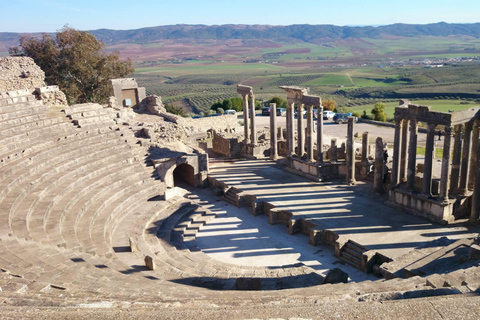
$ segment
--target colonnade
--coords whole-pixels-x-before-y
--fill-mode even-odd
[[[307,162],[315,162],[314,149],[314,108],[316,108],[317,114],[317,163],[323,163],[323,155],[322,151],[323,141],[323,108],[321,104],[321,97],[313,96],[307,94],[308,89],[304,88],[289,86],[281,86],[280,88],[286,91],[288,103],[286,117],[286,127],[287,135],[286,139],[287,145],[287,157],[291,156],[295,154],[299,157],[306,157]],[[294,111],[297,107],[297,148],[295,153],[294,136]],[[303,109],[306,105],[306,119],[307,117],[306,134],[303,124]],[[305,140],[306,142],[306,151],[305,148]]]
[[[480,108],[473,108],[453,113],[436,112],[432,111],[427,106],[409,105],[397,107],[395,113],[395,128],[393,158],[391,181],[391,187],[394,188],[401,183],[406,182],[406,188],[412,192],[418,192],[428,198],[432,197],[432,179],[435,144],[437,126],[442,125],[443,149],[440,182],[440,188],[437,200],[441,202],[446,202],[450,199],[454,199],[471,194],[474,189],[475,175],[477,175],[480,168],[478,157],[479,148]],[[424,122],[427,126],[423,179],[421,190],[415,190],[415,176],[417,152],[418,130],[418,122]],[[480,188],[472,194],[480,204]],[[474,219],[478,219],[478,209],[475,215]]]
[[[253,87],[241,85],[237,85],[237,93],[242,94],[243,108],[244,134],[244,140],[245,144],[255,144],[257,141],[255,122],[255,99],[252,88]]]

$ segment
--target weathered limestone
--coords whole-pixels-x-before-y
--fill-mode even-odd
[[[475,120],[473,123],[473,130],[471,139],[472,139],[471,155],[470,160],[470,165],[468,183],[468,189],[471,190],[473,189],[475,177],[475,168],[477,161],[477,153],[474,151],[479,149],[479,141],[480,135],[479,137],[480,127],[480,120]]]
[[[317,140],[316,138],[317,144],[317,163],[321,165],[324,161],[323,156],[323,107],[321,104],[321,100],[320,102],[320,106],[317,106]]]
[[[408,155],[407,178],[407,186],[411,191],[415,191],[415,181],[416,159],[417,140],[418,130],[418,122],[414,119],[410,121],[410,135],[408,151]]]
[[[391,186],[394,187],[400,182],[400,172],[401,152],[401,148],[402,142],[401,138],[403,122],[402,120],[397,119],[395,122],[394,144],[393,153],[392,159],[393,159],[392,163],[391,178]]]
[[[257,142],[256,130],[256,126],[255,117],[256,117],[255,110],[255,102],[253,92],[251,91],[248,96],[249,100],[250,113],[251,117],[250,129],[251,131],[251,143],[255,145]]]
[[[451,171],[450,188],[450,197],[453,198],[457,197],[459,192],[459,180],[462,149],[462,145],[463,125],[459,124],[454,127],[455,135],[453,151],[453,155]]]
[[[376,139],[375,158],[374,183],[374,188],[373,190],[375,193],[382,194],[384,193],[384,188],[383,184],[384,172],[383,174],[384,169],[383,148],[383,140],[380,136]]]
[[[276,113],[276,104],[271,102],[270,107],[270,131],[271,129],[270,138],[270,159],[273,160],[277,160],[278,158],[278,143],[277,134]]]
[[[32,58],[28,57],[0,57],[0,92],[3,92],[19,90],[27,90],[29,94],[32,94],[36,88],[47,86],[44,81],[45,77],[45,73],[37,66]]]
[[[294,104],[293,102],[289,102],[287,107],[286,120],[286,126],[287,138],[286,136],[287,144],[287,152],[286,156],[289,157],[294,153],[294,132],[293,128],[294,108]]]
[[[330,147],[331,153],[331,162],[337,162],[337,140],[336,138],[332,138],[331,141],[331,149]]]
[[[433,159],[435,150],[434,145],[435,134],[435,130],[436,124],[428,124],[425,156],[424,167],[423,182],[422,193],[427,196],[431,196],[432,179],[432,175]]]
[[[451,113],[430,111],[430,107],[409,104],[397,107],[395,111],[395,132],[392,177],[392,182],[390,186],[389,200],[412,211],[435,221],[449,222],[455,219],[454,210],[463,210],[458,214],[464,214],[468,210],[470,191],[473,187],[474,178],[472,173],[478,147],[478,133],[477,122],[480,115],[480,108],[473,108]],[[415,188],[416,169],[417,130],[419,122],[427,123],[427,137],[425,149],[425,159],[422,165],[423,177],[420,195]],[[435,130],[437,125],[444,126],[443,156],[441,166],[440,191],[433,190],[434,182],[439,180],[433,180],[433,163],[435,148]],[[453,144],[453,152],[452,165],[450,164],[453,130],[455,130],[455,140]],[[406,186],[402,185],[407,171]],[[408,149],[408,160],[404,158]],[[408,133],[405,127],[409,124]],[[406,163],[408,170],[403,169]],[[464,125],[466,130],[463,135]]]
[[[356,180],[355,179],[355,155],[353,137],[353,131],[354,117],[348,117],[347,139],[346,154],[346,161],[347,173],[346,180],[348,184],[355,184]]]
[[[245,144],[251,143],[256,144],[255,123],[255,107],[253,91],[252,87],[248,86],[241,85],[237,85],[237,93],[242,95],[243,104],[244,126]],[[249,128],[251,132],[249,134]]]
[[[471,148],[472,136],[473,122],[467,122],[465,125],[465,131],[463,147],[462,155],[461,170],[460,182],[459,189],[459,193],[464,196],[468,193],[468,183],[470,166],[469,162],[471,157]]]
[[[152,257],[148,255],[144,257],[144,259],[146,267],[150,270],[155,270],[156,268],[155,262],[154,261]]]
[[[449,127],[445,127],[444,138],[444,142],[443,157],[441,171],[441,178],[439,198],[440,202],[444,202],[448,200],[448,189],[450,178],[450,159],[451,149],[452,127],[448,126]]]
[[[304,144],[303,115],[303,104],[299,103],[297,103],[297,155],[298,157],[302,157],[304,153],[304,149],[305,143]]]
[[[478,221],[480,217],[480,148],[477,148],[476,153],[476,160],[475,177],[472,202],[470,218],[471,221]]]
[[[314,162],[313,145],[313,107],[314,106],[311,105],[307,106],[307,132],[306,136],[307,140],[307,161],[312,162]]]
[[[407,161],[408,149],[409,131],[408,129],[409,121],[405,119],[400,121],[402,121],[401,131],[402,130],[401,136],[400,155],[400,182],[406,182],[407,180]]]
[[[139,87],[135,79],[133,78],[121,78],[119,79],[111,79],[110,82],[113,87],[113,92],[117,102],[121,102],[123,107],[135,108],[139,108],[141,103],[146,96],[145,89],[144,87]]]

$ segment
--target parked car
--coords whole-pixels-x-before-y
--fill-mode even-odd
[[[224,112],[224,115],[236,115],[237,113],[235,110],[231,109],[227,110]]]
[[[279,116],[286,116],[286,109],[284,108],[277,108],[276,111],[276,115]]]
[[[270,107],[264,107],[262,110],[262,115],[265,116],[269,116],[270,114]]]
[[[298,109],[295,108],[294,114],[295,118],[297,117]],[[306,114],[306,110],[304,109],[302,109],[302,115],[305,116]]]
[[[212,117],[221,116],[221,114],[217,113],[213,114],[212,114],[208,117]]]
[[[335,114],[333,111],[327,110],[328,111],[323,111],[323,120],[332,120]]]
[[[352,115],[351,114],[343,113],[336,113],[333,117],[333,121],[338,124],[347,123],[348,121],[348,117]],[[358,118],[356,117],[354,117],[354,121],[357,122],[358,120]]]

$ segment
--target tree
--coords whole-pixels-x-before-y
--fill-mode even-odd
[[[76,30],[66,26],[58,32],[55,39],[44,33],[41,38],[34,38],[23,36],[20,41],[20,47],[10,48],[9,52],[13,55],[23,55],[31,57],[35,62],[45,73],[47,85],[59,85],[60,89],[64,91],[70,103],[101,102],[106,102],[113,91],[109,80],[115,78],[121,78],[134,73],[134,69],[131,60],[121,61],[118,52],[108,53],[103,52],[105,44],[99,41],[92,35],[85,31]]]
[[[335,110],[336,106],[336,104],[335,100],[331,99],[325,99],[327,100],[322,100],[322,105],[325,111],[329,110],[331,111]]]
[[[284,99],[280,97],[276,97],[275,95],[269,102],[270,103],[275,103],[277,108],[287,108],[288,104],[288,102]]]
[[[385,122],[386,120],[386,115],[384,111],[385,105],[384,103],[378,102],[377,102],[371,112],[373,115],[373,120]]]

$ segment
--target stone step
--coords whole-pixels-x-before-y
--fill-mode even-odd
[[[86,112],[94,110],[100,110],[104,108],[100,105],[95,103],[87,103],[83,104],[78,104],[70,106],[62,110],[65,114],[66,115],[68,116],[79,113]]]

